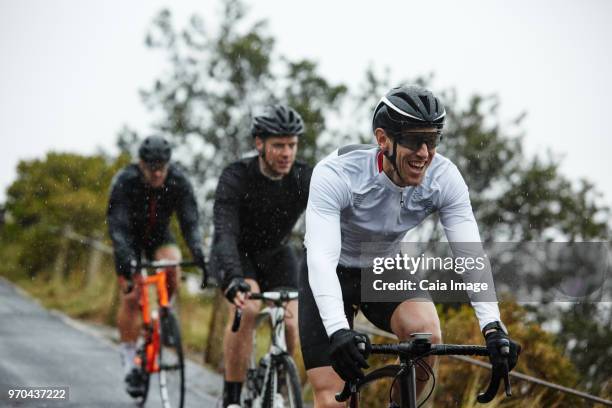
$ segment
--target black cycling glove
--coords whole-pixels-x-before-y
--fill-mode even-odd
[[[131,293],[134,288],[135,283],[133,277],[139,272],[140,266],[139,262],[135,259],[132,259],[129,263],[123,270],[122,275],[125,279],[126,283],[124,290],[124,293],[127,294]]]
[[[247,283],[243,277],[236,277],[231,280],[224,293],[229,302],[232,303],[234,302],[234,299],[238,292],[248,293],[251,289],[250,285]]]
[[[202,289],[204,289],[210,284],[208,272],[206,266],[205,260],[202,256],[202,258],[195,259],[196,266],[200,269],[202,273],[201,288]]]
[[[494,371],[499,372],[505,372],[506,364],[509,372],[515,367],[521,350],[521,346],[513,340],[509,338],[500,322],[493,322],[488,324],[483,328],[483,332],[486,342],[486,346],[490,354],[489,359]]]
[[[370,368],[366,360],[370,352],[371,346],[369,338],[365,335],[350,329],[340,329],[332,334],[330,338],[330,357],[333,368],[344,381],[350,381],[355,380],[364,376],[362,368]],[[364,345],[363,350],[358,347],[359,342]]]

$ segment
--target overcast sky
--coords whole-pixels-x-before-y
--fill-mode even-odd
[[[315,58],[324,77],[356,86],[370,62],[379,67],[389,66],[395,80],[435,72],[434,90],[455,87],[461,95],[498,93],[502,102],[501,114],[507,120],[526,110],[528,114],[525,124],[527,152],[550,150],[565,157],[563,171],[572,179],[587,177],[606,195],[606,202],[612,203],[609,153],[612,149],[612,136],[606,119],[612,87],[612,2],[607,0],[569,1],[413,1],[383,0],[358,2],[321,0],[297,1],[250,0],[251,15],[269,20],[269,30],[277,40],[277,51],[292,58]],[[0,0],[0,133],[3,143],[0,153],[0,202],[4,201],[6,187],[14,180],[17,161],[41,157],[49,150],[94,153],[99,146],[114,152],[117,132],[124,123],[144,131],[151,118],[141,105],[137,90],[149,85],[163,67],[160,56],[144,47],[144,34],[152,18],[163,7],[169,7],[175,15],[175,21],[182,26],[194,11],[203,16],[208,26],[213,28],[219,7],[218,1],[156,1]]]

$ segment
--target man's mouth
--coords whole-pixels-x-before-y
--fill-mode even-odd
[[[421,171],[425,168],[426,164],[426,162],[418,161],[409,161],[408,164],[410,168],[417,171]]]

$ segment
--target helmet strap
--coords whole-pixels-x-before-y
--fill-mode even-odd
[[[383,152],[384,156],[390,161],[393,167],[401,182],[405,182],[403,178],[400,173],[396,163],[397,155],[397,142],[394,138],[393,145],[393,150],[391,154],[390,154],[386,151]]]

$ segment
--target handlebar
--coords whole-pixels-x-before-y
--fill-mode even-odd
[[[270,301],[274,303],[276,307],[281,307],[284,303],[298,298],[298,291],[278,290],[280,291],[268,291],[260,293],[248,293],[248,299]],[[233,323],[231,328],[232,332],[236,332],[239,330],[242,314],[242,309],[236,308],[234,315]]]
[[[162,260],[157,261],[147,262],[140,263],[137,267],[147,269],[153,269],[173,267],[192,267],[198,265],[193,261],[182,261]]]
[[[370,354],[378,354],[395,355],[405,359],[413,360],[432,355],[468,355],[489,356],[489,352],[486,347],[475,345],[432,344],[427,340],[418,340],[406,342],[402,342],[395,344],[372,344]],[[477,397],[478,403],[487,403],[493,400],[498,391],[501,380],[504,379],[505,392],[507,396],[512,396],[509,378],[509,372],[507,364],[506,364],[502,373],[492,368],[492,372],[488,387],[484,393],[480,393]],[[346,382],[342,391],[335,396],[336,401],[340,402],[344,402],[354,395],[362,384],[363,379],[357,379],[359,380]],[[365,345],[360,343],[358,347],[361,351],[365,351]],[[502,354],[509,354],[509,349],[502,348]]]
[[[197,262],[191,261],[160,260],[156,261],[146,262],[137,263],[136,261],[132,261],[131,267],[132,265],[133,271],[137,271],[141,269],[156,269],[176,267],[189,267],[198,266]],[[126,294],[130,293],[134,289],[134,285],[133,274],[127,278],[127,283],[124,292]],[[185,275],[181,276],[181,280],[186,280]]]

